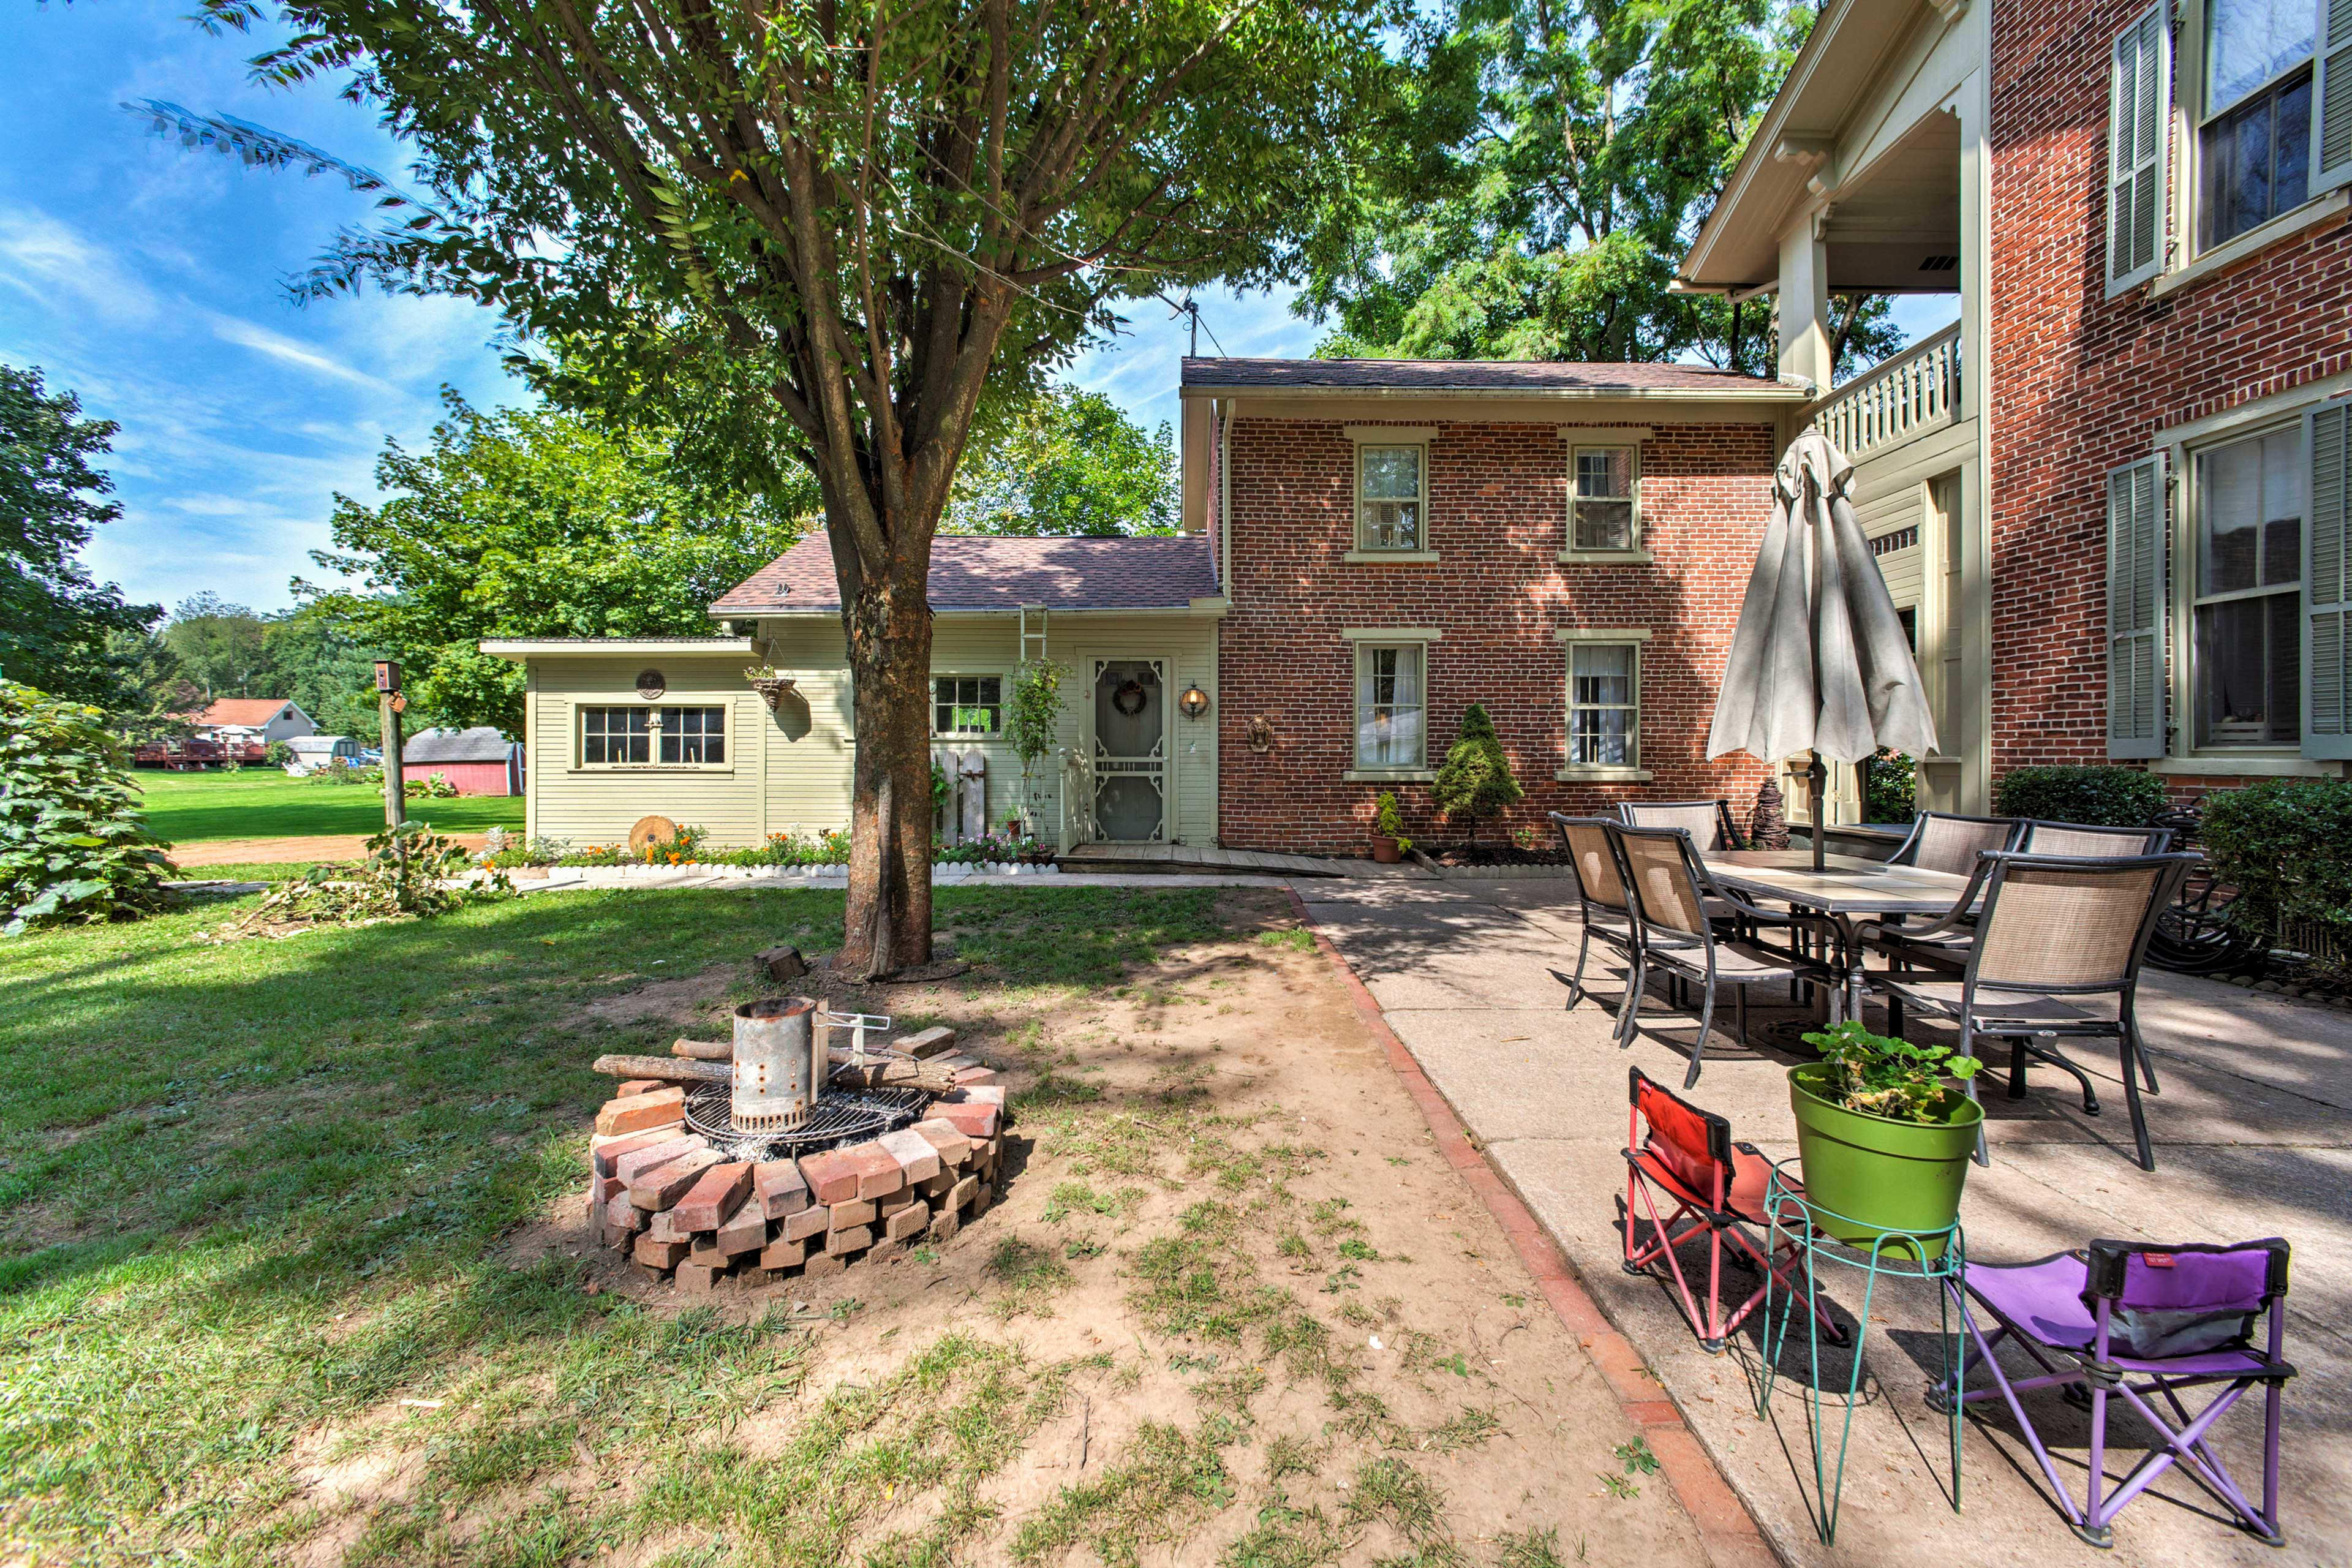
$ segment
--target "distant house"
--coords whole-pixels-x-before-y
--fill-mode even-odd
[[[267,744],[315,733],[317,726],[309,715],[290,700],[268,699],[220,699],[200,712],[184,715],[195,726],[195,738],[226,745]]]
[[[413,778],[441,774],[464,795],[520,795],[523,789],[523,746],[507,740],[495,727],[480,726],[464,729],[434,728],[422,731],[406,742],[401,753],[404,771]]]

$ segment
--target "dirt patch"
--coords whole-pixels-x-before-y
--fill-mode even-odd
[[[723,1008],[728,987],[744,973],[738,965],[713,965],[697,973],[674,978],[650,981],[632,990],[599,999],[580,1010],[584,1016],[610,1025],[627,1025],[666,1020],[682,1027],[708,1025]]]
[[[268,837],[209,841],[176,846],[169,855],[173,866],[187,868],[220,865],[359,860],[365,856],[366,836],[355,835]],[[469,850],[479,850],[487,841],[485,834],[446,834],[447,837]]]

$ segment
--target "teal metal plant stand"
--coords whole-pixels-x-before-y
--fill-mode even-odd
[[[1781,1162],[1768,1181],[1764,1209],[1769,1219],[1769,1248],[1778,1249],[1784,1234],[1801,1244],[1802,1312],[1797,1312],[1799,1291],[1765,1284],[1762,1370],[1756,1409],[1766,1417],[1791,1315],[1802,1317],[1807,1328],[1811,1374],[1806,1391],[1816,1496],[1816,1531],[1823,1544],[1833,1544],[1853,1411],[1859,1398],[1864,1362],[1864,1351],[1876,1287],[1882,1278],[1931,1281],[1937,1296],[1940,1352],[1948,1384],[1958,1363],[1959,1346],[1954,1336],[1953,1310],[1966,1284],[1965,1237],[1960,1224],[1927,1231],[1885,1230],[1868,1245],[1843,1243],[1822,1228],[1822,1220],[1867,1228],[1869,1224],[1814,1204],[1790,1189],[1799,1184]],[[1817,1299],[1817,1267],[1824,1262],[1862,1273],[1864,1291],[1853,1335],[1852,1357],[1833,1456],[1829,1451],[1824,1420],[1819,1322],[1811,1310]],[[1954,1401],[1947,1413],[1953,1510],[1960,1505],[1960,1406]]]

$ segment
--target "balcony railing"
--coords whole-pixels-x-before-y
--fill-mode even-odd
[[[1958,324],[1955,323],[1841,387],[1813,405],[1811,423],[1848,458],[1949,423],[1957,413],[1960,397],[1961,356]]]

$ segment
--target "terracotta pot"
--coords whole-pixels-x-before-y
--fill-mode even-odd
[[[1400,863],[1402,858],[1398,840],[1392,837],[1375,835],[1371,839],[1371,858],[1376,863],[1388,864]]]

